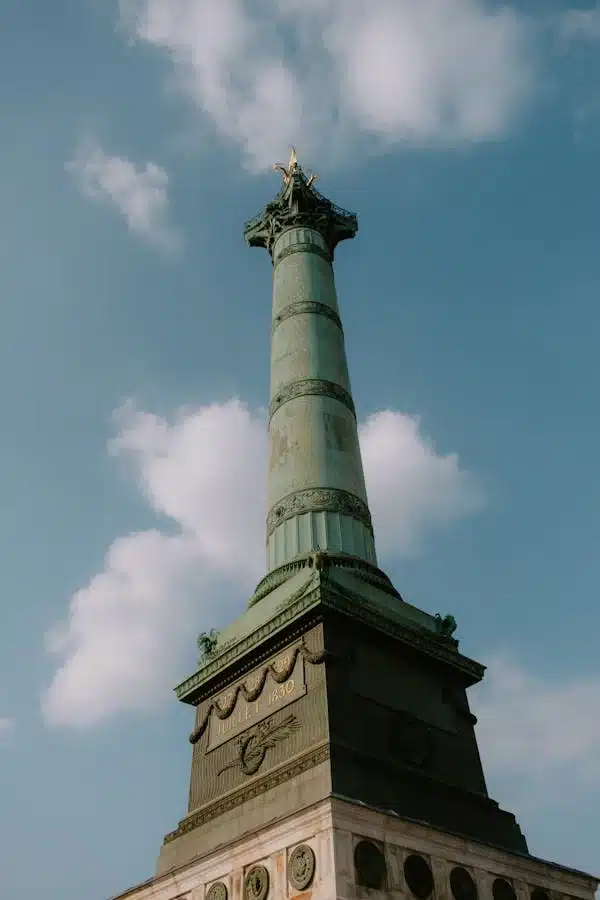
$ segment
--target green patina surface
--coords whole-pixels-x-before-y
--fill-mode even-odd
[[[358,229],[357,216],[337,206],[314,189],[315,175],[307,177],[298,162],[293,151],[288,167],[276,166],[283,172],[283,180],[281,188],[275,199],[268,204],[262,213],[245,224],[244,236],[249,246],[266,248],[273,256],[274,244],[284,231],[290,228],[301,226],[310,228],[322,235],[325,241],[325,246],[332,258],[336,245],[341,241],[354,237]]]
[[[359,227],[355,215],[335,205],[314,189],[314,176],[307,177],[293,154],[288,167],[279,167],[284,174],[281,190],[259,215],[246,224],[244,234],[248,245],[267,249],[274,263],[269,442],[267,541],[267,575],[244,615],[222,632],[201,635],[199,670],[176,688],[178,698],[191,703],[200,686],[245,653],[323,599],[323,592],[315,588],[315,571],[306,567],[307,557],[316,552],[347,563],[331,566],[329,586],[353,597],[360,615],[369,612],[383,629],[398,627],[431,635],[433,652],[441,652],[439,638],[447,640],[443,652],[456,654],[452,635],[456,626],[452,617],[432,616],[404,602],[383,573],[376,569],[376,557],[340,316],[331,262],[338,242],[355,236]],[[368,571],[357,571],[362,558]],[[467,665],[473,675],[477,664]]]
[[[355,215],[339,208],[314,189],[314,178],[306,175],[293,156],[288,168],[281,167],[284,177],[280,192],[261,214],[246,225],[245,236],[249,245],[267,249],[273,260],[273,316],[271,360],[268,480],[267,571],[273,570],[303,554],[317,550],[349,554],[377,564],[357,431],[357,426],[332,266],[333,251],[340,241],[354,237],[358,227]]]

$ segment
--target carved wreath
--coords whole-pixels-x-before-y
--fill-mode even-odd
[[[288,877],[291,884],[296,890],[302,891],[307,889],[310,885],[313,879],[315,871],[315,853],[309,845],[300,845],[295,848],[290,856],[288,864]]]
[[[264,866],[258,865],[250,869],[245,878],[245,892],[246,900],[265,900],[269,890],[269,875],[268,871]]]
[[[277,725],[274,718],[272,718],[255,726],[250,732],[238,740],[236,758],[217,772],[219,776],[228,769],[239,767],[245,775],[250,776],[256,773],[261,766],[269,749],[274,748],[279,743],[293,734],[300,726],[296,716],[290,714]]]
[[[212,885],[207,892],[206,896],[206,900],[227,900],[228,896],[228,892],[227,887],[223,882],[217,882],[212,884]]]

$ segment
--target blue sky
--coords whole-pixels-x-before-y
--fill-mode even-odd
[[[0,222],[0,396],[4,424],[0,455],[0,596],[0,895],[8,900],[43,890],[49,898],[107,897],[151,875],[162,838],[186,811],[191,716],[170,691],[194,667],[196,633],[223,624],[242,610],[263,570],[263,493],[271,270],[266,254],[244,248],[242,226],[279,188],[269,164],[286,159],[293,141],[305,166],[320,173],[319,190],[359,215],[360,235],[337,252],[336,274],[381,563],[407,600],[430,611],[455,614],[463,651],[489,665],[487,681],[472,696],[490,792],[517,815],[533,853],[600,874],[597,839],[600,823],[600,666],[597,653],[600,520],[598,369],[600,254],[600,11],[590,2],[497,4],[480,0],[269,0],[262,3],[197,0],[52,0],[3,0],[0,4]]]

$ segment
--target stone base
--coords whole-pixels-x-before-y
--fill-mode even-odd
[[[599,882],[595,877],[526,855],[510,853],[418,823],[406,821],[382,811],[333,797],[198,857],[183,866],[174,868],[118,896],[130,900],[290,900],[301,897],[307,900],[347,900],[395,898],[399,900],[566,900],[570,898],[592,900]],[[314,862],[314,874],[308,879]]]

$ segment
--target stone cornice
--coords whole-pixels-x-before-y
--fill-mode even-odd
[[[268,622],[262,625],[250,634],[219,652],[203,667],[175,688],[176,695],[179,700],[195,705],[199,702],[197,695],[202,686],[211,680],[221,671],[228,667],[258,645],[319,603],[318,584],[313,579],[302,585],[300,595],[291,601],[287,599],[278,608],[277,614]],[[252,664],[256,664],[255,658]]]
[[[383,615],[378,608],[363,597],[345,588],[342,590],[331,584],[327,587],[323,600],[325,605],[391,636],[401,640],[404,644],[464,673],[475,683],[483,678],[485,667],[476,661],[462,655],[455,648],[442,638],[424,628],[410,626]]]
[[[227,668],[271,636],[280,631],[295,619],[320,606],[334,610],[401,641],[407,646],[463,673],[473,683],[479,682],[483,677],[486,667],[462,654],[445,640],[424,627],[413,626],[386,615],[374,604],[352,591],[335,587],[332,582],[322,583],[320,574],[316,572],[314,578],[301,586],[293,600],[287,599],[277,608],[273,617],[253,632],[226,649],[175,689],[176,695],[181,701],[195,705],[200,701],[203,687],[221,671]],[[254,657],[253,666],[258,661]]]

